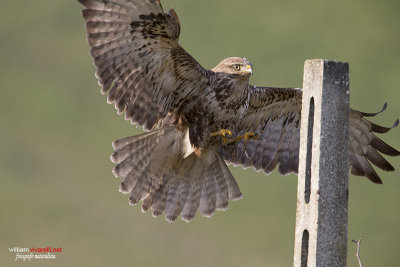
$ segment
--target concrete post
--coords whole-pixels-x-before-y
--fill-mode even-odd
[[[300,140],[297,205],[294,259],[294,266],[298,267],[313,266],[338,266],[342,267],[347,265],[347,233],[348,211],[348,185],[349,161],[348,157],[349,135],[349,67],[347,63],[317,59],[305,61],[304,72]]]

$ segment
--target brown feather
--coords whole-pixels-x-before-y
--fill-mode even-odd
[[[97,71],[96,75],[102,88],[102,93],[108,93],[108,103],[114,103],[118,113],[126,112],[125,118],[133,123],[144,126],[146,130],[150,130],[173,109],[183,101],[182,97],[199,95],[209,82],[212,73],[204,69],[188,54],[179,46],[178,41],[180,30],[179,20],[174,10],[170,10],[168,14],[164,14],[159,1],[127,1],[123,0],[105,1],[80,0],[79,2],[88,9],[83,10],[82,14],[86,22],[87,38]]]
[[[252,131],[257,131],[260,140],[251,140],[246,149],[241,142],[220,147],[221,154],[227,162],[246,167],[252,166],[257,170],[263,169],[268,174],[279,164],[279,173],[286,174],[298,171],[299,143],[299,125],[301,106],[301,90],[288,88],[253,87],[251,92],[248,111],[243,117],[237,130],[241,133]],[[399,156],[400,152],[387,144],[373,134],[372,132],[385,133],[398,125],[398,120],[389,128],[368,121],[365,117],[373,117],[387,108],[386,103],[381,111],[376,113],[364,113],[351,109],[349,121],[350,125],[349,131],[350,153],[349,161],[352,173],[361,176],[365,176],[374,183],[382,183],[380,177],[372,167],[370,163],[385,171],[394,171],[393,166],[377,152],[391,156]]]

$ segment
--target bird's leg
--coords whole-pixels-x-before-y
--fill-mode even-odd
[[[254,139],[254,140],[258,140],[260,139],[256,133],[252,132],[246,132],[244,135],[238,136],[234,139],[229,141],[228,144],[237,142],[244,139],[245,144],[247,144],[249,140]]]
[[[225,145],[227,142],[227,136],[232,136],[232,132],[230,130],[224,129],[222,129],[216,132],[211,133],[210,135],[211,137],[220,136],[221,136]]]

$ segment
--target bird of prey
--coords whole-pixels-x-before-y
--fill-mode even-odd
[[[116,165],[113,170],[114,176],[123,178],[119,191],[130,195],[129,200],[132,206],[142,201],[142,210],[146,211],[151,207],[153,216],[158,216],[164,212],[168,221],[174,221],[179,216],[186,221],[192,220],[198,209],[203,216],[212,216],[216,210],[226,210],[229,200],[241,199],[242,194],[226,163],[263,170],[267,175],[278,166],[280,174],[297,173],[299,158],[299,129],[302,93],[301,88],[278,88],[253,86],[248,82],[254,66],[245,58],[233,57],[222,60],[216,67],[210,70],[205,69],[179,45],[180,25],[176,12],[172,9],[165,14],[159,0],[77,0],[86,8],[81,12],[86,23],[87,38],[97,71],[96,76],[104,94],[108,95],[108,103],[114,103],[118,113],[125,113],[125,119],[144,128],[146,133],[113,141],[114,152],[110,158]],[[400,152],[376,137],[373,133],[385,133],[391,129],[370,122],[366,118],[377,114],[365,113],[350,109],[350,131],[349,163],[353,174],[366,177],[375,184],[383,182],[370,163],[386,171],[394,171],[392,165],[383,158],[380,153],[396,157]]]

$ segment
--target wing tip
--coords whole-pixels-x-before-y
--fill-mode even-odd
[[[381,113],[386,110],[387,106],[388,106],[387,103],[388,102],[385,102],[381,110],[377,112],[374,113],[360,112],[362,115],[362,116],[367,117],[372,117],[377,115]]]
[[[375,184],[379,184],[382,185],[383,183],[383,182],[378,175],[377,179],[373,179],[373,180],[368,178],[369,180]]]

